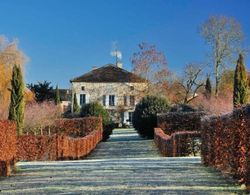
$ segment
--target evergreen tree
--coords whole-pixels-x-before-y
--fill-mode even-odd
[[[206,81],[205,88],[205,96],[208,98],[210,98],[212,94],[212,88],[211,84],[210,79],[208,76]]]
[[[36,100],[37,102],[50,101],[55,99],[55,93],[53,89],[53,86],[51,86],[51,82],[45,81],[42,83],[43,82],[39,82],[36,84],[32,84],[32,83],[27,85],[28,88],[35,94]]]
[[[9,111],[9,120],[13,120],[16,121],[17,127],[17,131],[18,135],[22,135],[23,131],[24,113],[24,85],[22,73],[20,66],[14,65],[12,74],[11,87],[11,101]]]
[[[243,55],[241,53],[237,62],[237,63],[235,71],[234,80],[234,86],[233,101],[234,107],[237,107],[239,105],[246,104],[248,99],[248,93],[247,74],[246,69],[244,63]]]
[[[80,113],[80,107],[77,102],[76,94],[74,94],[73,105],[73,112],[76,113]]]
[[[56,105],[60,104],[60,93],[59,92],[58,85],[56,86],[55,97],[55,103]]]

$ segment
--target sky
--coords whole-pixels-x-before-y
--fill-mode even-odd
[[[30,58],[26,64],[25,77],[26,83],[34,83],[38,81],[48,81],[60,88],[69,88],[70,84],[69,80],[73,78],[81,75],[91,70],[93,66],[102,66],[106,64],[115,62],[115,58],[110,55],[113,43],[117,42],[118,48],[121,50],[123,58],[122,60],[124,68],[130,71],[132,69],[130,60],[133,53],[138,51],[138,44],[142,42],[153,44],[161,51],[165,53],[169,69],[179,74],[183,71],[183,67],[190,62],[202,63],[208,60],[207,55],[209,48],[199,34],[199,26],[207,20],[209,16],[216,15],[222,15],[233,17],[241,24],[245,36],[244,45],[250,46],[250,0],[0,0],[0,34],[4,35],[10,39],[19,39],[19,48]],[[248,69],[250,69],[250,57],[246,57],[246,64]]]

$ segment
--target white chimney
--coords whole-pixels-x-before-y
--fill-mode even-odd
[[[117,67],[122,68],[123,66],[121,62],[117,62]]]

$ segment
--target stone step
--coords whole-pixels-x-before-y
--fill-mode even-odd
[[[108,159],[121,158],[126,158],[147,157],[155,157],[159,156],[158,150],[157,149],[154,144],[153,140],[147,140],[140,137],[138,135],[134,129],[115,129],[109,140],[106,142],[100,143],[95,150],[95,151],[88,156],[87,159],[103,159],[110,158]]]

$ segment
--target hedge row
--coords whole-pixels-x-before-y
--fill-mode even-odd
[[[44,136],[24,135],[18,137],[17,146],[18,150],[17,151],[17,159],[20,160],[30,161],[39,160],[39,161],[44,160],[55,160],[76,159],[80,159],[89,154],[96,146],[102,139],[102,130],[95,130],[90,133],[84,137],[72,138],[68,136],[62,135]]]
[[[200,131],[201,125],[201,121],[202,115],[203,117],[205,113],[203,112],[168,112],[170,113],[157,114],[157,127],[161,128],[165,133],[170,135],[173,133],[184,130],[189,131]]]
[[[8,121],[0,120],[0,176],[8,176],[11,174],[11,170],[13,169],[15,165],[16,145],[16,126],[15,122],[11,121]]]
[[[200,132],[194,131],[181,131],[171,134],[171,136],[167,135],[161,128],[155,128],[154,133],[154,141],[159,150],[163,156],[173,157],[186,156],[191,155],[189,154],[194,153],[195,156],[195,151],[193,151],[192,144],[193,138],[201,137],[200,136]]]
[[[204,117],[202,121],[202,155],[203,163],[208,166],[212,166],[230,174],[236,178],[242,183],[244,183],[250,186],[250,105],[240,109],[236,109],[230,114],[225,115],[221,116]]]
[[[83,117],[85,118],[81,118],[67,119],[65,118],[56,120],[54,125],[49,127],[46,127],[43,131],[43,135],[56,135],[54,134],[61,135],[66,135],[72,137],[82,137],[86,135],[95,130],[100,129],[98,130],[102,129],[102,118],[98,117]]]

